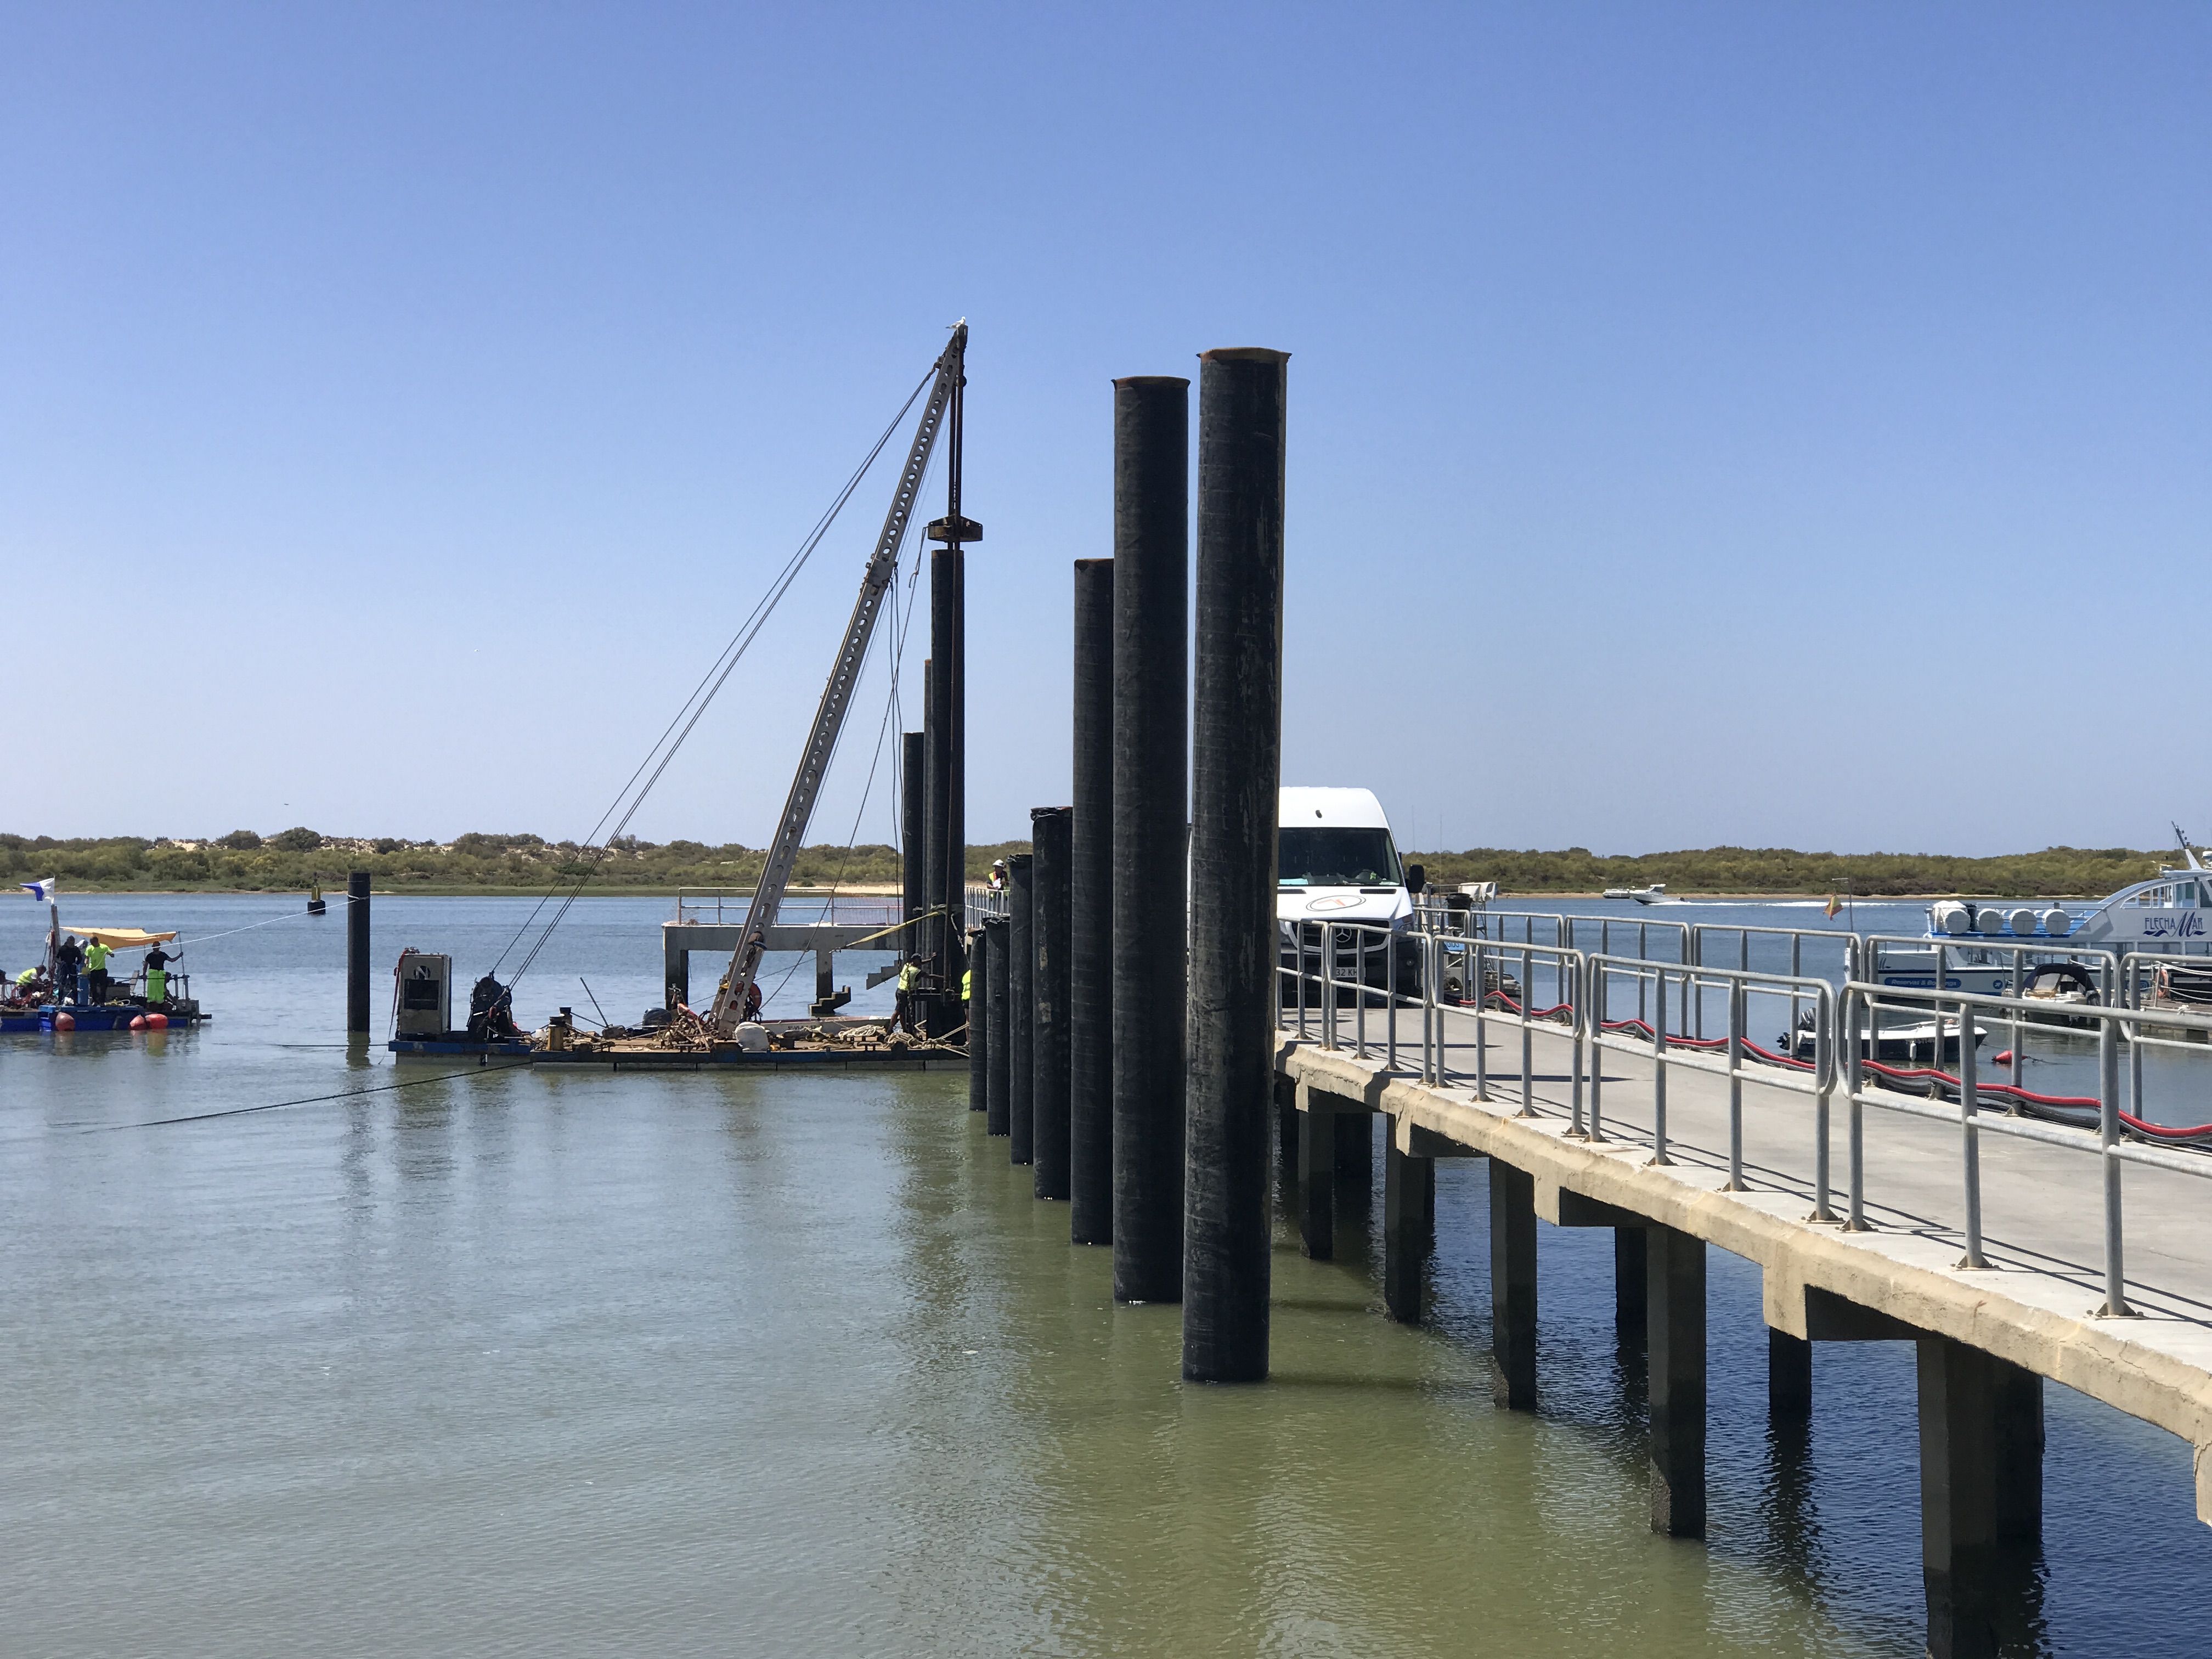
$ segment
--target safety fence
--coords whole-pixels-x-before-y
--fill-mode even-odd
[[[2103,999],[2071,1003],[1965,990],[1935,975],[1924,985],[1874,976],[1887,944],[1928,949],[1932,941],[1829,934],[1846,952],[1843,978],[1594,951],[1525,934],[1519,939],[1358,923],[1293,922],[1279,925],[1277,1025],[1306,1041],[1380,1060],[1386,1070],[1492,1101],[1492,1048],[1518,1047],[1520,1065],[1510,1101],[1519,1115],[1565,1115],[1569,1137],[1607,1140],[1607,1087],[1634,1089],[1647,1114],[1653,1163],[1672,1163],[1668,1077],[1700,1073],[1725,1083],[1727,1190],[1746,1189],[1746,1091],[1809,1103],[1806,1131],[1813,1221],[1867,1227],[1866,1113],[1881,1111],[1956,1127],[1966,1267],[1984,1267],[1979,1136],[1986,1131],[2096,1158],[2101,1162],[2106,1314],[2125,1316],[2124,1167],[2134,1165],[2212,1178],[2212,1125],[2164,1122],[2144,1095],[2145,1051],[2185,1050],[2212,1062],[2212,1008],[2195,1012],[2148,990],[2172,957],[2107,959]],[[2060,1024],[2053,1041],[2096,1044],[2094,1094],[2042,1094],[2019,1081],[2023,1037]],[[1539,1100],[1534,1044],[1540,1035],[1566,1043],[1564,1102]],[[1978,1048],[1999,1028],[2009,1032],[2010,1080],[1984,1080]],[[1831,1120],[1839,1094],[1847,1115],[1844,1180],[1832,1179]],[[1643,1076],[1606,1077],[1608,1054],[1638,1060]],[[2178,1092],[2192,1102],[2212,1076],[2191,1072]]]

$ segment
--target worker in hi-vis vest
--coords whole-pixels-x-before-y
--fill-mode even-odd
[[[915,1031],[914,994],[919,976],[919,969],[910,957],[902,964],[897,976],[895,1005],[895,1023],[910,1036]]]
[[[111,948],[95,937],[89,941],[85,949],[85,963],[88,981],[88,1001],[96,1006],[106,1003],[110,986],[110,977],[106,968]]]

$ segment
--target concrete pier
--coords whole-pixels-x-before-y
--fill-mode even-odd
[[[1510,1409],[1534,1410],[1537,1402],[1537,1245],[1534,1182],[1529,1174],[1493,1157],[1489,1165],[1492,1341],[1497,1403]]]
[[[1646,1231],[1647,1340],[1652,1528],[1674,1537],[1703,1538],[1706,1522],[1705,1441],[1706,1421],[1705,1243],[1701,1238],[1656,1224]]]
[[[1653,1527],[1692,1540],[1705,1528],[1705,1251],[1716,1244],[1760,1267],[1768,1390],[1783,1480],[1802,1480],[1815,1343],[1885,1340],[1917,1344],[1928,1651],[1986,1655],[2039,1606],[2035,1570],[2043,1506],[2043,1378],[2047,1376],[2179,1435],[2195,1449],[2199,1518],[2212,1520],[2212,1239],[2201,1225],[2203,1187],[2186,1174],[2130,1168],[2130,1297],[2141,1317],[2101,1318],[2102,1188],[2092,1158],[2065,1148],[1984,1134],[1982,1215],[1987,1269],[1963,1268],[1956,1126],[1869,1109],[1864,1115],[1868,1230],[1812,1221],[1817,1119],[1803,1096],[1761,1095],[1753,1073],[1742,1090],[1745,1182],[1729,1188],[1728,1081],[1677,1061],[1667,1079],[1670,1163],[1654,1162],[1653,1070],[1641,1055],[1603,1049],[1605,1139],[1577,1133],[1570,1088],[1577,1054],[1564,1034],[1535,1030],[1526,1110],[1519,1076],[1489,1074],[1490,1099],[1476,1092],[1469,1039],[1457,1036],[1449,1083],[1419,1081],[1419,1012],[1401,1015],[1399,1070],[1385,1072],[1371,1010],[1366,1055],[1279,1032],[1277,1095],[1299,1121],[1285,1135],[1299,1150],[1299,1217],[1309,1255],[1328,1255],[1336,1168],[1336,1119],[1352,1110],[1387,1115],[1393,1152],[1491,1158],[1493,1310],[1502,1400],[1534,1392],[1534,1308],[1515,1305],[1538,1222],[1614,1228],[1617,1322],[1624,1353],[1646,1347]],[[1395,1318],[1409,1305],[1416,1279],[1389,1245],[1393,1223],[1407,1227],[1386,1165],[1383,1301]]]

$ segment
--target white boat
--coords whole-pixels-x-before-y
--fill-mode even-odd
[[[1629,890],[1624,896],[1633,899],[1639,903],[1647,905],[1680,903],[1684,901],[1668,896],[1664,884],[1654,884],[1644,890]]]
[[[2155,877],[2118,890],[2077,920],[2061,906],[2002,906],[1952,900],[1940,902],[1928,908],[1929,939],[2065,939],[2073,945],[2124,954],[2132,951],[2189,952],[2192,946],[2212,950],[2212,877],[2178,827],[2176,832],[2185,862],[2184,867],[2162,866]]]

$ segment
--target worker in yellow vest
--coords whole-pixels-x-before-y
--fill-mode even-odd
[[[110,986],[110,977],[106,969],[111,948],[95,937],[85,947],[84,959],[88,981],[88,1001],[95,1006],[106,1003]]]
[[[910,1036],[915,1032],[914,994],[919,980],[919,969],[910,957],[902,964],[897,976],[895,1003],[895,1023]]]

